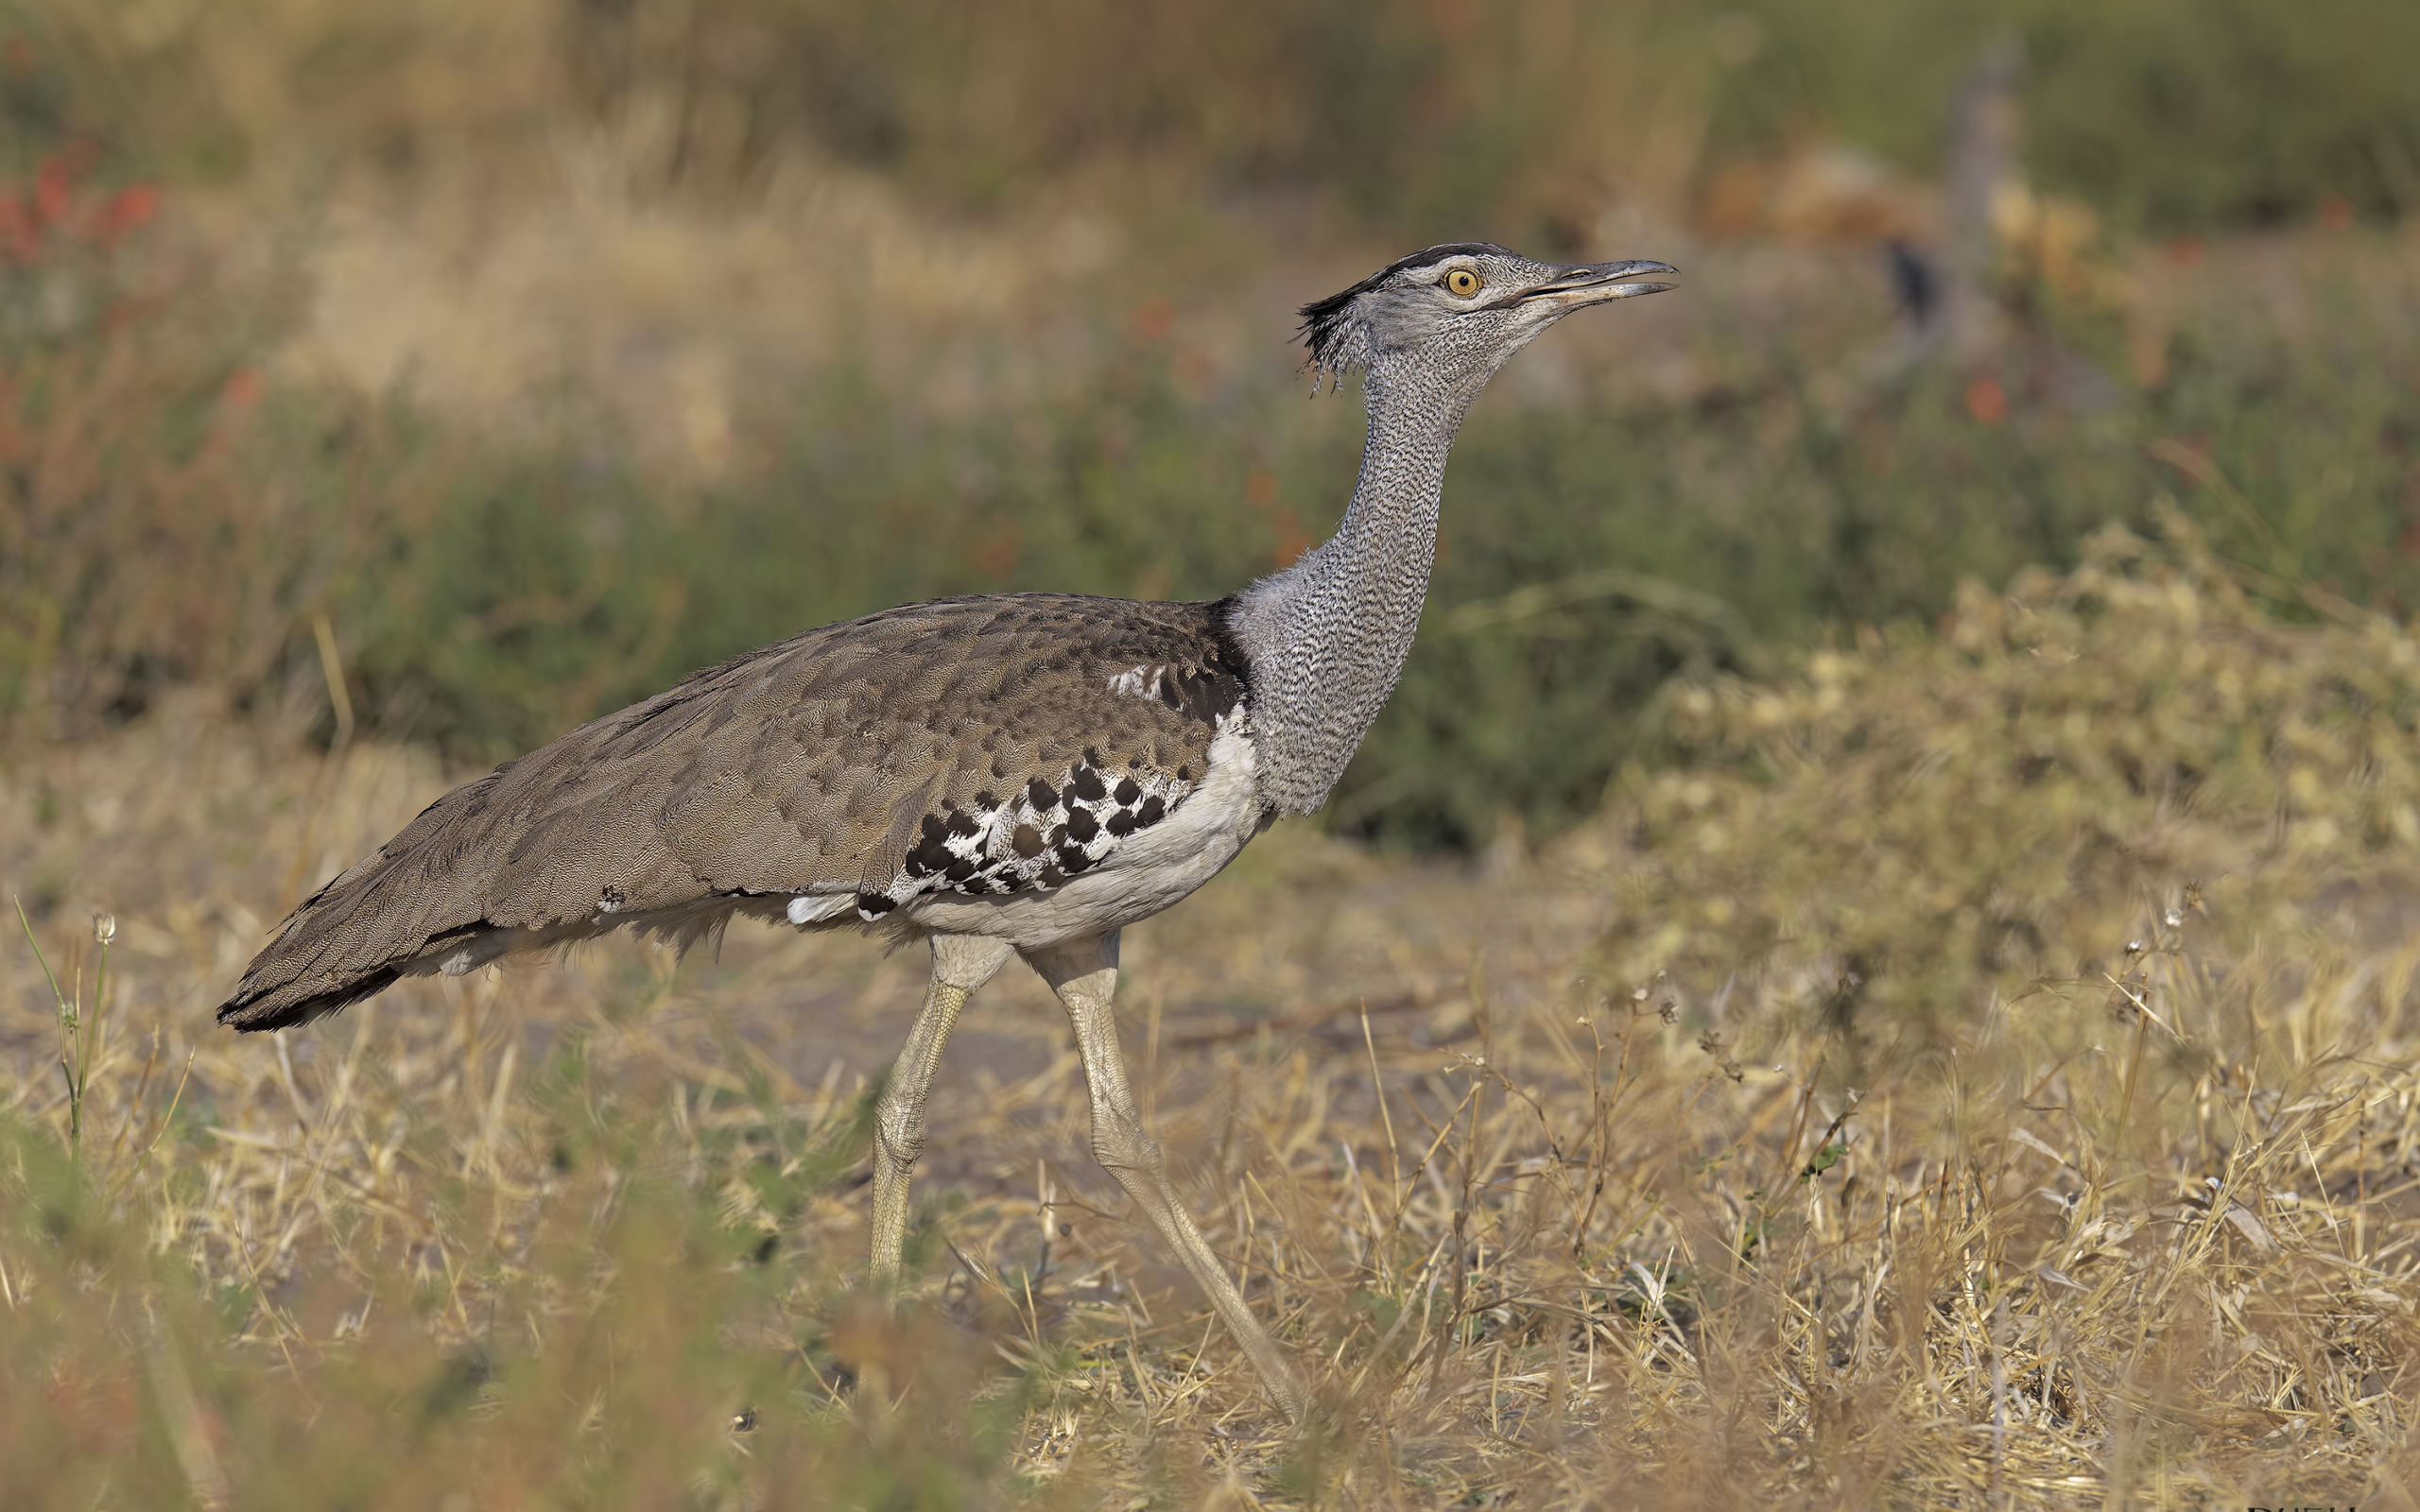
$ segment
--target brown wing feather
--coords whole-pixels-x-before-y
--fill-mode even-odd
[[[717,924],[735,908],[774,915],[795,895],[856,892],[860,916],[873,919],[925,890],[1003,891],[1050,886],[1098,860],[1114,840],[1100,826],[1155,821],[1201,778],[1218,724],[1243,698],[1243,660],[1224,633],[1224,605],[1149,603],[1037,594],[940,600],[823,627],[694,676],[666,693],[584,726],[439,799],[376,852],[302,904],[248,969],[218,1019],[243,1028],[281,1027],[337,1009],[408,974],[590,936],[631,922],[686,938]]]

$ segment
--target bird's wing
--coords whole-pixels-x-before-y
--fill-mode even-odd
[[[1244,698],[1244,662],[1225,634],[1223,605],[1136,602],[1037,594],[940,600],[823,627],[694,676],[667,692],[583,727],[441,798],[386,845],[301,905],[248,970],[219,1019],[248,1029],[294,1023],[373,993],[403,973],[596,934],[624,922],[724,918],[732,900],[812,900],[792,917],[881,916],[921,893],[1044,890],[1111,858],[1119,840],[1172,812],[1205,776],[1212,741]]]

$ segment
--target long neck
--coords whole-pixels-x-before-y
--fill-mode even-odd
[[[1452,384],[1433,369],[1402,369],[1383,359],[1369,370],[1365,388],[1370,421],[1359,478],[1338,534],[1284,571],[1251,586],[1237,601],[1231,626],[1250,663],[1250,707],[1262,800],[1276,811],[1310,814],[1323,803],[1397,681],[1413,639],[1433,563],[1443,482],[1452,439],[1479,386]]]

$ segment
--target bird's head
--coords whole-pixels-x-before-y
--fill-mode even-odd
[[[1537,262],[1489,243],[1438,245],[1404,258],[1349,288],[1303,307],[1302,335],[1314,374],[1339,378],[1355,367],[1378,368],[1407,361],[1437,369],[1450,378],[1479,385],[1549,325],[1580,307],[1670,288],[1647,275],[1676,273],[1670,266],[1653,260],[1566,265]]]

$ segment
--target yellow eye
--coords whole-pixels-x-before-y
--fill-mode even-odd
[[[1455,268],[1444,277],[1443,284],[1448,292],[1459,298],[1468,298],[1476,294],[1481,286],[1481,281],[1476,273],[1466,268]]]

